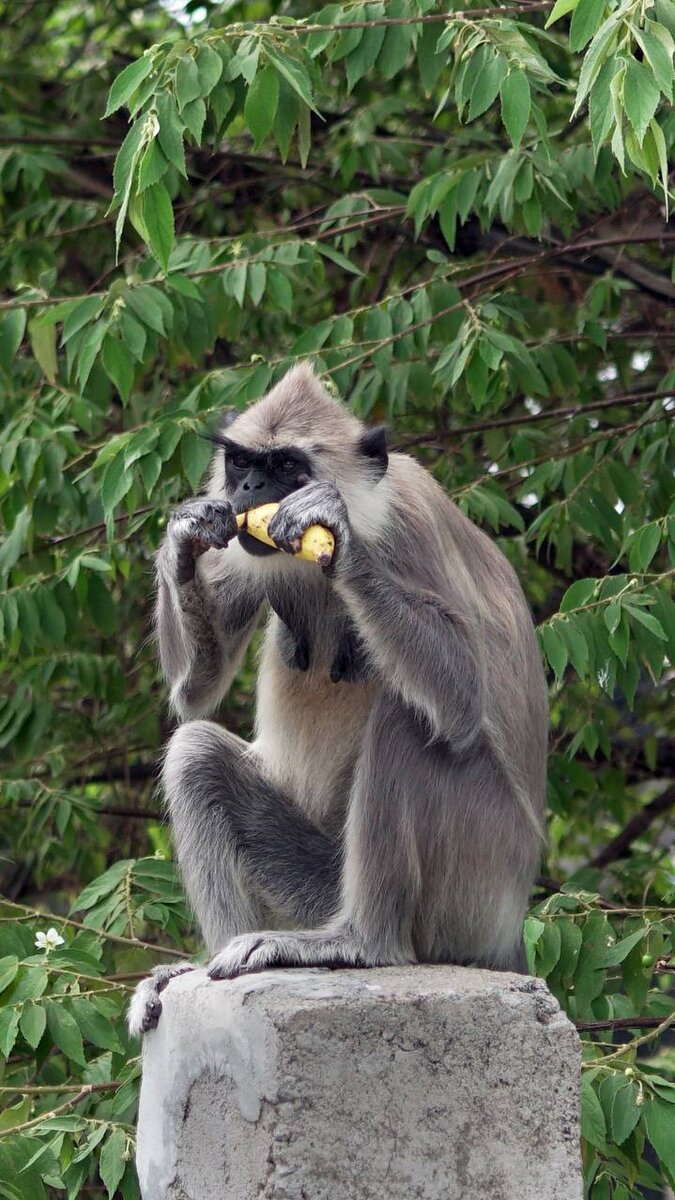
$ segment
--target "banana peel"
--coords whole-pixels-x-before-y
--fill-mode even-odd
[[[300,540],[300,550],[293,556],[302,560],[314,562],[324,568],[331,564],[335,548],[335,541],[332,533],[321,525],[310,525]],[[236,518],[239,528],[263,543],[278,548],[268,532],[268,524],[279,508],[279,503],[269,503],[239,514]]]

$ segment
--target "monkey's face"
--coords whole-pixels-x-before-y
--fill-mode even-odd
[[[296,447],[276,447],[272,449],[256,449],[238,444],[230,439],[223,439],[225,443],[225,476],[227,493],[235,513],[240,513],[267,503],[278,502],[291,493],[309,482],[312,477],[311,465],[306,455]],[[238,536],[242,547],[255,556],[265,556],[278,553],[276,549],[253,538],[245,531]]]

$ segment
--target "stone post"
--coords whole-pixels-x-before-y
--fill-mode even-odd
[[[143,1200],[581,1200],[582,1188],[578,1139],[579,1044],[576,1032],[542,982],[521,976],[445,966],[362,970],[279,970],[222,982],[211,982],[202,969],[173,980],[164,993],[159,1027],[145,1037],[137,1158]]]

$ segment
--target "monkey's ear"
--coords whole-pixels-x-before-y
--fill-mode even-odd
[[[378,480],[386,473],[388,462],[388,456],[386,442],[386,429],[383,425],[366,428],[359,441],[359,452],[368,459],[376,470],[376,476]]]

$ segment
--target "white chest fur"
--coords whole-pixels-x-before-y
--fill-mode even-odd
[[[325,665],[304,672],[287,667],[279,655],[277,618],[273,617],[266,633],[259,670],[255,747],[262,757],[272,780],[298,803],[311,819],[323,826],[328,826],[345,807],[355,764],[359,755],[367,720],[378,689],[377,682],[332,683]]]

